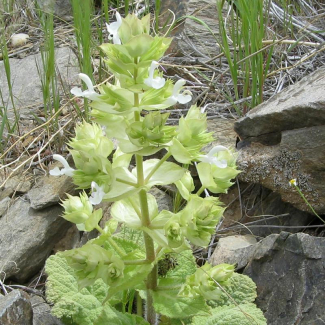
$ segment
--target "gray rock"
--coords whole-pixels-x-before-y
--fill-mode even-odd
[[[166,192],[155,187],[154,187],[148,192],[155,197],[158,205],[158,209],[159,211],[163,210],[167,210],[172,211],[173,209],[173,200]]]
[[[213,35],[201,24],[191,19],[187,18],[184,22],[174,29],[172,34],[174,38],[170,48],[168,49],[167,54],[171,54],[177,56],[181,56],[185,55],[189,57],[198,57],[211,58],[219,53],[219,48]],[[174,12],[176,19],[188,15],[192,15],[195,11],[195,17],[204,21],[211,29],[215,35],[219,35],[219,30],[216,18],[217,14],[216,4],[215,1],[209,0],[187,0],[179,1],[168,0],[162,1],[161,8],[161,12],[160,25],[163,26],[172,22],[173,16],[170,12],[170,10]]]
[[[234,130],[234,126],[235,120],[231,119],[215,118],[207,121],[207,128],[209,132],[214,132],[216,140],[207,146],[204,150],[207,152],[214,146],[218,145],[222,145],[227,147],[228,148],[235,149],[236,143],[236,139],[237,135],[235,131]]]
[[[30,106],[35,107],[43,106],[43,100],[41,88],[41,81],[37,70],[36,61],[41,67],[41,54],[35,54],[22,59],[16,59],[12,58],[9,60],[11,73],[12,88],[15,102],[15,107],[19,110],[20,114],[24,114],[28,115],[32,111]],[[77,77],[79,70],[76,57],[72,50],[67,47],[56,49],[56,64],[61,77],[66,87],[69,89],[71,84],[78,82]],[[9,91],[3,61],[0,61],[0,85],[3,98],[10,112],[12,108],[12,104],[10,100]]]
[[[234,126],[236,131],[242,140],[246,140],[250,142],[259,142],[268,145],[272,145],[280,142],[281,138],[281,132],[291,130],[317,126],[325,125],[325,97],[324,93],[325,79],[325,68],[322,67],[281,92],[277,95],[253,109],[244,117],[237,121]]]
[[[0,296],[0,325],[33,325],[33,312],[30,300],[28,294],[23,291],[19,290],[15,290],[4,296]]]
[[[296,179],[298,186],[317,213],[321,214],[325,214],[325,185],[323,181],[325,178],[325,125],[282,132],[282,138],[280,144],[272,146],[265,146],[258,143],[253,143],[248,147],[241,149],[237,160],[238,168],[243,172],[239,175],[239,179],[245,182],[249,182],[258,183],[280,194],[283,201],[288,202],[303,211],[312,212],[293,186],[288,185],[291,179]]]
[[[30,189],[32,185],[30,180],[26,179],[23,178],[25,177],[19,176],[14,176],[10,178],[7,181],[4,186],[5,189],[9,189],[13,191],[21,194],[26,193]]]
[[[31,299],[30,298],[33,310],[33,325],[63,325],[63,324],[60,320],[55,317],[50,313],[51,309],[49,305],[44,301],[44,299],[38,296],[32,296]]]
[[[71,1],[69,0],[37,0],[37,3],[41,10],[47,12],[54,12],[55,15],[59,17],[70,15],[72,14],[72,10]]]
[[[250,276],[256,284],[258,296],[256,302],[258,307],[262,309],[269,325],[293,325],[297,324],[314,325],[320,325],[325,323],[325,311],[324,307],[325,295],[325,272],[324,268],[325,258],[325,238],[313,237],[303,233],[293,234],[282,232],[281,234],[268,236],[258,244],[255,252],[251,261],[245,269],[244,274]]]
[[[71,177],[70,177],[64,175],[59,177],[55,176],[44,176],[39,179],[36,184],[27,194],[33,209],[38,210],[54,205],[58,204],[61,200],[66,198],[66,193],[73,195],[76,193],[75,186],[72,181]]]
[[[318,214],[325,214],[325,185],[323,181],[325,177],[325,96],[324,92],[325,80],[325,68],[319,68],[318,70],[282,92],[273,98],[250,111],[246,116],[235,123],[235,129],[242,140],[238,146],[242,148],[237,161],[239,169],[243,171],[239,176],[240,181],[258,183],[280,194],[283,201],[290,203],[300,210],[311,212],[310,208],[306,204],[295,189],[288,184],[291,179],[296,179],[300,189]]]
[[[246,266],[250,260],[254,252],[257,241],[254,236],[250,235],[243,235],[245,236],[238,235],[233,236],[229,236],[224,238],[220,238],[216,247],[209,261],[213,266],[224,263],[231,264],[237,264],[236,268],[240,269]]]
[[[0,201],[0,217],[6,212],[9,207],[11,199],[9,198],[11,197],[6,197]]]
[[[0,220],[0,263],[2,272],[6,275],[6,280],[11,278],[21,283],[23,283],[41,269],[54,246],[64,235],[72,224],[61,217],[62,209],[59,205],[39,211],[32,209],[27,201],[20,198],[15,203]]]

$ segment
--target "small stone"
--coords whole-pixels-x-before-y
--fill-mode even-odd
[[[26,44],[29,38],[29,36],[28,34],[20,33],[19,34],[15,34],[11,36],[11,43],[12,47],[18,47]]]
[[[29,299],[29,295],[23,291],[19,290],[15,290],[4,296],[0,296],[0,325],[33,325],[33,312],[30,300]]]
[[[30,298],[33,310],[33,325],[63,325],[63,323],[58,319],[50,313],[51,310],[49,305],[47,304],[43,298],[35,295]]]
[[[255,250],[255,245],[257,242],[254,236],[250,235],[237,235],[233,236],[230,236],[220,239],[216,248],[210,259],[210,262],[213,266],[224,263],[231,264],[236,264],[238,269],[245,267],[248,263]]]

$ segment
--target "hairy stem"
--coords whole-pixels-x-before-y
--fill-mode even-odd
[[[146,284],[147,290],[147,300],[146,304],[147,316],[147,320],[151,325],[155,325],[157,316],[155,311],[153,307],[153,301],[152,296],[150,291],[155,290],[157,286],[158,272],[156,264],[150,273],[147,278]],[[147,227],[150,225],[150,221],[148,203],[146,190],[142,189],[139,193],[140,206],[141,210],[141,222],[143,226]],[[153,263],[155,260],[155,254],[154,243],[151,237],[143,231],[146,254],[146,259],[149,263]],[[135,155],[137,175],[137,183],[138,187],[143,187],[145,184],[143,164],[143,157],[139,155]],[[134,106],[139,108],[139,95],[135,93],[134,96]],[[135,121],[140,121],[140,112],[135,110],[134,115]],[[134,77],[135,83],[138,74],[137,67],[134,70]],[[138,62],[137,57],[134,62],[136,63]]]

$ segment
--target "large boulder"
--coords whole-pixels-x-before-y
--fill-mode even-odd
[[[18,198],[17,200],[0,220],[0,260],[1,270],[7,279],[11,278],[21,283],[23,283],[38,272],[43,266],[46,259],[50,254],[54,246],[65,234],[72,224],[61,217],[62,212],[62,208],[58,205],[39,211],[34,210],[30,207],[30,203],[22,198]]]
[[[43,100],[41,88],[41,80],[39,75],[37,66],[42,67],[42,60],[41,55],[39,52],[38,54],[30,55],[22,59],[10,58],[9,60],[13,94],[15,107],[22,116],[32,113],[31,107],[39,107],[43,105]],[[74,53],[70,48],[65,47],[55,49],[55,54],[56,66],[60,75],[60,80],[62,80],[64,84],[64,88],[70,88],[70,85],[79,82],[76,77],[79,72],[76,55]],[[5,66],[2,60],[0,63],[0,85],[3,97],[8,109],[10,118],[13,115],[12,110],[13,107],[10,98],[10,94],[5,71]]]
[[[67,176],[63,175],[58,177],[50,176],[44,176],[37,180],[35,185],[27,194],[28,199],[30,200],[31,206],[33,209],[38,210],[54,205],[58,204],[61,200],[66,198],[66,192],[74,196],[77,192],[71,178]],[[56,163],[55,165],[62,167],[59,163]]]
[[[258,307],[262,309],[269,325],[291,325],[295,324],[316,325],[323,325],[325,321],[325,311],[324,307],[325,295],[325,271],[324,267],[325,259],[325,238],[311,236],[303,233],[293,234],[282,232],[283,233],[270,235],[258,243],[252,259],[248,265],[244,270],[244,274],[250,276],[257,285],[257,292],[258,296],[256,302]]]
[[[283,200],[290,203],[300,210],[310,211],[310,209],[299,195],[295,188],[289,185],[290,179],[296,179],[299,187],[318,214],[325,214],[325,165],[325,68],[321,68],[271,99],[250,111],[247,115],[235,123],[235,129],[241,140],[239,147],[241,148],[237,162],[239,169],[243,171],[239,176],[240,181],[258,183],[280,194]]]
[[[194,19],[188,18],[171,31],[174,38],[171,46],[168,50],[168,53],[177,56],[187,56],[187,61],[191,58],[199,57],[208,59],[218,54],[219,49],[215,38],[207,28]],[[174,19],[178,19],[185,16],[191,16],[194,12],[196,18],[204,21],[212,31],[214,35],[218,35],[219,31],[216,18],[217,16],[216,2],[213,0],[183,0],[177,1],[171,0],[162,1],[161,7],[160,26],[168,26]]]

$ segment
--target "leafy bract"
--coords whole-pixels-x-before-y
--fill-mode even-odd
[[[165,162],[159,166],[159,167],[150,178],[147,184],[150,188],[155,185],[165,185],[173,183],[178,180],[181,179],[186,171],[185,169],[172,162]],[[148,177],[153,168],[159,163],[159,159],[149,159],[144,162],[143,165],[145,178]],[[136,176],[137,176],[136,168],[131,172]]]
[[[134,229],[138,229],[142,227],[141,218],[141,212],[140,201],[139,196],[130,196],[129,198],[115,202],[111,209],[111,213],[114,219],[120,222],[124,223],[129,227]],[[149,212],[149,220],[153,219],[158,213],[158,206],[155,198],[152,194],[147,194],[147,200]]]

